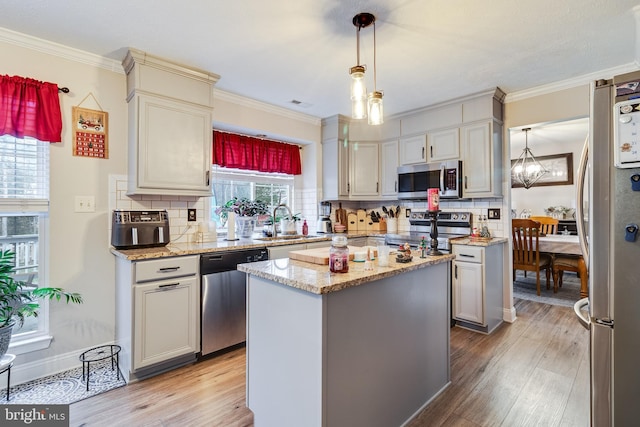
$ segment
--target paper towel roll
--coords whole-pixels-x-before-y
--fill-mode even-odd
[[[227,227],[227,236],[226,240],[236,240],[235,233],[235,213],[233,212],[228,212]]]

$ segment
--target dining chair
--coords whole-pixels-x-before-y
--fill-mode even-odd
[[[540,223],[530,219],[512,219],[513,262],[513,279],[515,282],[517,270],[531,271],[536,271],[536,277],[537,295],[540,295],[540,273],[543,269],[546,274],[546,283],[547,289],[550,289],[550,281],[553,264],[553,258],[548,254],[540,253],[539,248]]]
[[[559,220],[557,218],[553,218],[548,216],[531,216],[529,219],[539,222],[541,225],[541,233],[548,235],[557,233],[558,229]]]
[[[558,288],[562,286],[563,275],[564,271],[570,271],[575,272],[579,275],[581,282],[581,298],[586,298],[588,295],[588,274],[585,261],[583,257],[579,255],[570,255],[556,254],[553,260],[554,293],[558,291]]]

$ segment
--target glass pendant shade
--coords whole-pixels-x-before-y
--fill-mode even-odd
[[[378,91],[371,92],[368,97],[368,124],[373,125],[379,125],[383,123],[383,96],[382,92]]]
[[[525,146],[525,148],[520,156],[511,168],[512,179],[516,180],[523,185],[525,189],[529,189],[544,175],[548,172],[536,158],[528,147],[528,141],[526,139]],[[525,138],[527,137],[529,129],[522,129],[527,132]]]
[[[365,67],[358,65],[350,68],[351,82],[351,90],[352,112],[352,118],[357,119],[362,119],[366,117],[366,87],[364,79],[365,73]]]

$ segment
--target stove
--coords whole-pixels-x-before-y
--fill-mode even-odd
[[[438,236],[438,250],[447,253],[451,253],[451,240],[453,239],[467,236],[471,234],[472,226],[472,214],[469,212],[440,212],[438,216],[437,226]],[[387,234],[385,238],[385,244],[392,246],[398,246],[407,242],[412,248],[417,248],[423,236],[429,248],[431,239],[430,235],[431,227],[431,220],[427,211],[412,212],[409,220],[410,224],[410,230],[408,233],[392,234]]]

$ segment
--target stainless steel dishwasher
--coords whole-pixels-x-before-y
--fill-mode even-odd
[[[202,356],[215,352],[246,341],[246,274],[236,270],[237,264],[242,263],[260,261],[269,259],[266,248],[253,249],[210,253],[201,255],[200,260],[201,288],[201,352]]]

